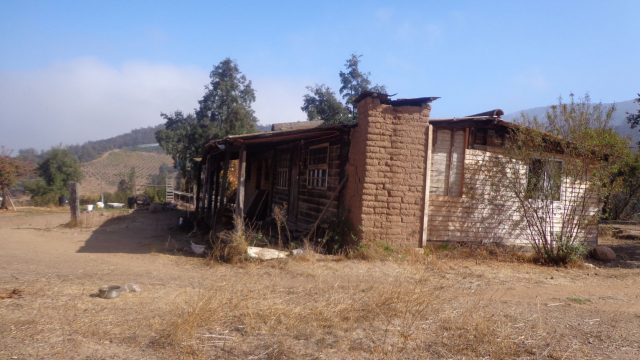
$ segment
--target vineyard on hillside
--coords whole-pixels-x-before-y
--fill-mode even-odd
[[[172,169],[173,161],[170,156],[154,152],[150,152],[123,150],[113,150],[92,161],[82,164],[83,179],[81,183],[81,193],[85,195],[98,195],[104,192],[115,192],[119,181],[126,178],[132,167],[136,169],[136,182],[137,186],[148,184],[152,176],[158,174],[160,167],[164,165]]]

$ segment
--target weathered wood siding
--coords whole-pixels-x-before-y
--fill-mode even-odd
[[[523,215],[517,200],[507,187],[511,185],[502,178],[502,171],[492,171],[491,167],[504,160],[496,162],[494,157],[502,156],[488,148],[487,150],[471,149],[464,149],[464,183],[462,196],[445,196],[438,193],[443,190],[441,185],[432,185],[429,207],[428,241],[495,242],[511,244],[528,244],[530,235]],[[561,200],[553,203],[555,231],[559,230],[561,224],[562,212],[568,209],[570,196],[582,196],[587,185],[564,177],[562,182]],[[442,156],[433,151],[431,176],[439,176],[446,166]],[[528,166],[522,163],[513,163],[509,168],[519,172],[518,178],[526,181]],[[597,242],[597,226],[590,226],[585,234],[591,244]],[[590,199],[589,210],[591,215],[596,215],[599,209],[596,199]]]
[[[336,219],[338,211],[338,196],[334,196],[333,200],[331,200],[332,195],[337,192],[341,180],[340,175],[341,171],[340,162],[341,143],[337,140],[323,143],[313,143],[305,144],[299,163],[298,190],[296,226],[298,231],[307,232],[318,219],[327,205],[328,206],[323,218],[327,220]],[[327,165],[328,171],[327,184],[326,188],[319,189],[308,186],[307,180],[308,174],[308,157],[310,148],[321,144],[328,144],[328,161]]]

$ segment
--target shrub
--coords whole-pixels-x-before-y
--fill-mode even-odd
[[[234,226],[233,230],[221,232],[216,238],[212,245],[213,245],[213,249],[211,255],[215,260],[230,263],[236,263],[246,259],[246,255],[248,246],[248,233],[243,220],[239,215],[234,218]]]
[[[363,250],[359,248],[360,243],[356,232],[353,226],[348,219],[342,217],[328,222],[321,227],[327,228],[319,244],[325,253],[334,254],[340,254]]]

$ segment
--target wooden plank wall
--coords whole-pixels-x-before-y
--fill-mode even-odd
[[[339,189],[341,169],[340,154],[341,145],[339,141],[334,140],[329,143],[328,166],[328,176],[326,189],[315,189],[307,186],[307,159],[309,147],[323,143],[309,143],[305,145],[303,155],[300,162],[299,189],[298,196],[298,216],[296,225],[298,230],[303,232],[308,231],[318,218],[327,204],[330,204],[324,215],[326,219],[336,219],[338,212],[338,196],[331,201],[331,195]]]

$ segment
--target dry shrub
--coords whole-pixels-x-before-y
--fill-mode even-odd
[[[282,206],[276,205],[273,209],[273,216],[276,223],[278,238],[278,245],[282,248],[284,243],[283,240],[283,229],[285,233],[288,241],[290,241],[291,235],[287,223],[287,205],[285,202]]]
[[[237,263],[246,259],[247,255],[248,242],[247,237],[247,230],[241,216],[236,216],[234,219],[234,226],[233,230],[221,232],[217,237],[213,243],[213,248],[210,256],[215,260],[230,263]]]

